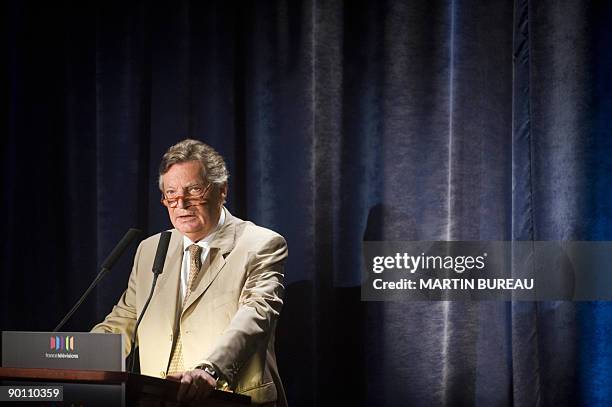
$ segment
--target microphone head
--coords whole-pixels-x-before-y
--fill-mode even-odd
[[[171,236],[171,231],[166,231],[161,233],[153,265],[152,270],[154,274],[160,274],[162,273],[165,260]]]
[[[134,228],[130,228],[102,264],[101,268],[103,269],[110,270],[129,245],[141,235],[142,231]]]

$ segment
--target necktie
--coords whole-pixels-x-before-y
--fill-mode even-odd
[[[186,288],[181,309],[185,307],[190,294],[193,288],[194,283],[200,270],[202,264],[201,259],[202,247],[192,243],[188,248],[190,255],[190,269],[187,287]],[[179,323],[177,322],[178,325],[176,343],[172,355],[168,372],[168,374],[172,374],[184,371],[184,365],[182,351],[182,347],[181,332]],[[176,317],[180,319],[180,312]]]

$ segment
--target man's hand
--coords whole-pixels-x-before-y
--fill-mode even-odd
[[[195,369],[179,373],[168,375],[168,378],[176,379],[180,381],[180,386],[177,395],[178,400],[187,402],[197,400],[202,400],[209,396],[216,386],[216,380],[202,369]]]

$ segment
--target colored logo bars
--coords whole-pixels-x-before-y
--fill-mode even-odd
[[[50,349],[58,351],[59,350],[73,351],[75,349],[74,344],[74,336],[50,336]]]

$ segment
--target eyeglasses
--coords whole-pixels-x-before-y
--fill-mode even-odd
[[[204,203],[206,201],[206,197],[212,185],[210,182],[206,187],[200,184],[195,184],[184,189],[185,193],[184,195],[177,195],[177,192],[173,191],[167,192],[166,194],[162,194],[161,203],[168,208],[174,208],[178,207],[179,200],[183,200],[184,208]]]

